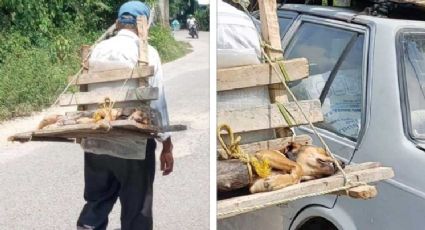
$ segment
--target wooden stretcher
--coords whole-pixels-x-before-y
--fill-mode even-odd
[[[230,126],[235,134],[242,137],[240,147],[246,154],[253,154],[260,150],[281,150],[290,142],[295,142],[301,144],[312,144],[312,138],[306,134],[292,137],[290,127],[309,124],[293,101],[288,100],[288,96],[279,77],[272,67],[278,65],[277,63],[267,64],[263,64],[217,69],[217,93],[218,101],[224,101],[228,98],[226,94],[243,89],[252,89],[256,87],[267,87],[271,104],[258,106],[254,104],[248,108],[234,108],[227,106],[217,109],[217,125],[226,124]],[[372,198],[377,195],[377,190],[371,183],[392,178],[395,174],[390,167],[382,167],[379,163],[373,162],[347,166],[344,171],[350,184],[347,184],[341,172],[329,177],[300,183],[275,191],[225,198],[218,201],[217,219],[222,219],[274,205],[281,204],[303,198],[327,194],[338,194],[347,195],[354,198],[365,199]],[[231,191],[234,182],[235,188],[241,185],[249,184],[250,179],[248,167],[245,163],[237,159],[223,160],[224,149],[218,144],[217,151],[218,160],[217,165],[217,188],[223,191]],[[276,12],[276,0],[264,0],[259,2],[261,25],[263,40],[272,47],[281,47],[281,43]],[[286,82],[297,81],[309,77],[309,64],[305,57],[283,61],[287,74]],[[300,102],[303,111],[312,123],[320,122],[324,119],[321,109],[321,104],[319,100],[305,100]],[[282,51],[275,49],[266,49],[266,53],[273,60],[283,60]],[[281,103],[291,115],[290,122],[282,114],[278,107],[277,103]],[[273,134],[273,138],[265,138],[264,131],[269,131]],[[242,175],[236,179],[234,175]]]
[[[154,67],[148,65],[148,49],[147,34],[148,26],[146,16],[142,16],[137,18],[139,41],[139,58],[138,65],[133,69],[127,68],[123,68],[99,72],[88,73],[88,58],[91,46],[86,45],[82,47],[80,52],[82,60],[82,71],[77,77],[73,76],[68,78],[69,84],[79,87],[79,92],[62,94],[58,100],[60,106],[77,106],[77,111],[93,114],[95,108],[107,98],[111,98],[115,104],[114,109],[132,109],[126,107],[126,103],[137,104],[136,108],[145,111],[149,114],[149,124],[142,124],[132,120],[116,120],[108,122],[104,122],[85,124],[78,124],[66,125],[16,134],[8,138],[11,141],[18,141],[22,142],[31,141],[72,141],[87,137],[113,136],[118,135],[120,136],[127,135],[133,136],[156,137],[159,132],[172,132],[185,130],[187,126],[181,125],[175,125],[163,127],[160,124],[161,115],[149,107],[151,101],[158,99],[159,93],[158,88],[150,86],[148,79],[154,75]],[[139,88],[122,90],[115,92],[107,91],[95,92],[89,92],[87,87],[91,84],[110,82],[123,82],[129,79],[137,79]],[[112,25],[100,39],[103,39],[115,29],[115,25]]]

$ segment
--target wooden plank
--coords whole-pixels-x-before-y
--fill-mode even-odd
[[[280,138],[271,140],[256,142],[240,145],[241,149],[246,153],[251,154],[253,154],[261,150],[281,150],[285,148],[289,143],[289,142],[293,142],[301,144],[306,145],[312,144],[312,138],[308,135],[299,135],[294,138],[290,137]],[[224,155],[224,151],[218,143],[219,148],[217,149],[217,153],[220,155]]]
[[[218,219],[226,218],[248,212],[271,206],[285,203],[302,198],[316,196],[316,193],[321,193],[329,191],[329,193],[344,187],[344,179],[342,175],[335,175],[330,177],[309,181],[294,185],[275,191],[254,194],[227,199],[226,200],[218,201],[218,213],[217,215]],[[392,178],[394,175],[394,171],[389,167],[380,167],[351,172],[347,174],[348,179],[354,183],[358,182],[361,183],[368,183],[375,182]]]
[[[378,195],[378,192],[375,186],[369,185],[361,185],[356,187],[355,187],[345,190],[338,191],[331,194],[338,195],[344,195],[350,197],[350,198],[367,200],[375,197]]]
[[[63,106],[74,105],[78,105],[95,104],[102,103],[107,96],[112,100],[116,102],[133,101],[154,100],[158,98],[158,88],[154,87],[147,87],[145,88],[140,88],[134,89],[124,90],[120,92],[83,92],[71,94],[65,94],[61,96],[60,101],[60,105]]]
[[[222,110],[217,112],[217,124],[229,124],[235,133],[275,128],[287,127],[307,124],[307,122],[294,102],[285,103],[285,106],[290,114],[294,117],[295,120],[291,126],[286,122],[276,104],[274,104],[245,109],[235,110]],[[319,100],[307,100],[299,102],[303,111],[313,123],[323,121],[323,115],[321,111],[321,105]]]
[[[62,138],[74,138],[95,137],[106,136],[111,137],[115,136],[132,135],[146,137],[150,136],[155,137],[158,132],[172,132],[185,130],[188,128],[183,125],[175,125],[167,126],[163,128],[159,128],[155,126],[140,124],[133,120],[116,120],[108,123],[104,122],[84,124],[67,125],[47,128],[30,132],[19,133],[9,137],[8,141],[20,141],[22,142],[35,140],[36,141],[66,141]]]
[[[129,68],[104,71],[92,73],[85,73],[81,74],[73,84],[74,85],[81,85],[88,84],[105,82],[118,81],[128,79],[136,79],[149,77],[154,74],[154,66],[137,66],[133,69]],[[68,81],[71,83],[73,76],[69,76]]]
[[[281,49],[281,42],[279,26],[277,14],[277,5],[276,0],[258,0],[260,15],[261,27],[262,37],[264,41],[272,47],[277,49]],[[280,60],[284,57],[282,51],[266,48],[266,52],[272,60]]]
[[[243,88],[281,83],[281,81],[278,75],[270,66],[269,64],[258,64],[256,65],[251,65],[236,67],[220,69],[217,70],[217,91],[222,91]],[[309,67],[307,59],[303,58],[294,59],[283,61],[291,81],[299,80],[305,78],[309,75]],[[278,64],[274,63],[273,65],[278,67]]]
[[[37,130],[32,132],[28,132],[16,134],[13,136],[17,137],[21,136],[22,137],[30,135],[33,137],[64,137],[68,138],[77,137],[83,137],[101,134],[125,134],[126,132],[137,133],[133,131],[146,134],[155,133],[159,132],[159,128],[149,125],[144,125],[136,122],[132,120],[115,120],[117,121],[95,123],[83,124],[68,125],[46,128],[41,130]]]
[[[56,142],[75,142],[75,139],[64,138],[60,137],[32,137],[31,133],[21,133],[19,134],[15,134],[15,135],[8,138],[8,141],[15,142],[20,142],[37,141]]]
[[[273,62],[277,60],[283,60],[283,52],[279,49],[281,49],[281,43],[280,32],[277,14],[277,4],[275,0],[258,0],[260,14],[261,26],[262,37],[265,43],[274,49],[271,49],[266,47],[265,51]],[[272,102],[276,102],[285,103],[281,100],[283,93],[283,84],[274,84],[269,86],[269,91]]]
[[[89,65],[88,61],[90,50],[90,46],[88,45],[82,45],[80,49],[80,57],[82,62],[81,63],[83,70],[82,69],[82,74],[84,74],[88,73],[88,69]],[[80,92],[87,92],[88,90],[88,85],[86,84],[80,84],[79,86]],[[77,106],[77,110],[82,111],[87,109],[86,106],[82,105]],[[73,75],[72,78],[74,77]]]
[[[137,19],[137,27],[139,39],[139,61],[138,59],[139,64],[147,64],[149,63],[148,56],[148,21],[146,16],[138,16]]]

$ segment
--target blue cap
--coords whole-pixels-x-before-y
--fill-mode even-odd
[[[118,12],[118,21],[125,24],[135,24],[137,16],[141,16],[145,15],[148,19],[150,15],[150,8],[145,4],[139,1],[128,1],[121,6]],[[134,19],[130,19],[124,16],[129,14],[129,15],[133,15]]]

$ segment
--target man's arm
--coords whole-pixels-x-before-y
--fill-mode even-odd
[[[162,126],[169,126],[169,120],[166,100],[165,99],[165,95],[163,81],[163,75],[161,63],[159,56],[156,50],[152,47],[150,47],[149,52],[149,58],[150,64],[155,66],[155,72],[154,77],[150,79],[153,87],[159,87],[159,96],[158,100],[151,102],[151,105],[161,113],[161,122]],[[158,141],[162,142],[163,147],[160,158],[161,171],[163,171],[163,175],[169,175],[173,170],[173,162],[174,162],[172,153],[173,147],[170,133],[160,133],[157,139]]]
[[[161,167],[161,171],[163,171],[163,175],[167,175],[171,173],[173,170],[173,165],[174,161],[172,152],[173,148],[173,143],[172,145],[171,136],[164,141],[162,142],[163,146],[160,158]]]

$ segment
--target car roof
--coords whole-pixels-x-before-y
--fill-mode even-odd
[[[297,4],[285,4],[279,8],[283,10],[295,11],[300,13],[335,19],[344,21],[348,21],[360,24],[368,24],[373,23],[379,26],[379,25],[387,27],[399,28],[402,27],[420,27],[425,28],[425,21],[419,21],[399,19],[392,19],[374,16],[362,15],[359,12],[345,8],[330,7],[313,5]]]

